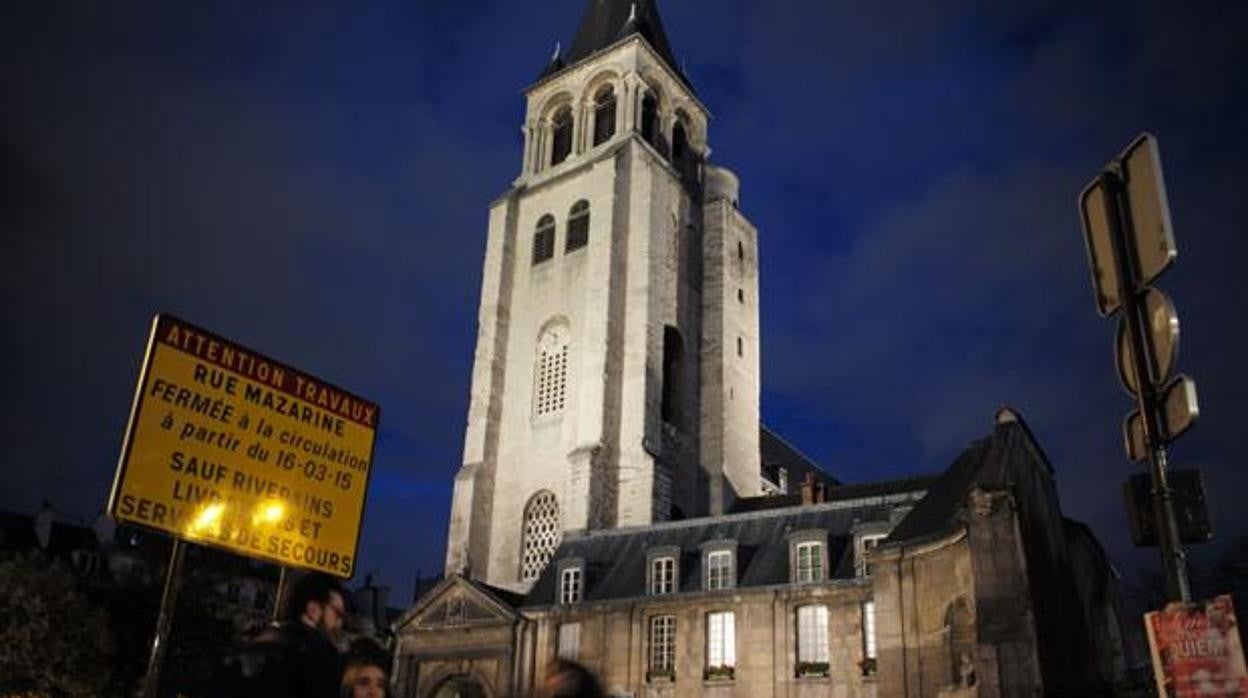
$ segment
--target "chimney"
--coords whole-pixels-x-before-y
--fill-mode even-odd
[[[822,481],[820,481],[815,484],[814,497],[814,503],[819,504],[826,502],[826,484]]]
[[[816,487],[814,474],[811,472],[807,472],[801,486],[801,500],[803,505],[809,505],[815,503],[815,491]]]

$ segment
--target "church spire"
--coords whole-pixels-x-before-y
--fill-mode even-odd
[[[670,45],[659,14],[656,0],[590,0],[568,52],[562,59],[563,65],[571,65],[629,36],[640,34],[670,68],[688,85],[688,80],[684,77]]]

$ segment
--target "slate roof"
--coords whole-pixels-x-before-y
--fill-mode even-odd
[[[565,55],[554,57],[539,77],[543,78],[556,72],[566,66],[574,64],[611,45],[634,34],[640,34],[657,53],[673,72],[688,86],[692,88],[680,69],[663,26],[658,10],[656,0],[590,0],[569,49]],[[635,17],[630,21],[635,7]]]
[[[701,551],[704,542],[730,540],[737,544],[737,588],[747,588],[789,583],[789,533],[820,528],[828,533],[828,559],[833,578],[853,577],[851,544],[854,526],[861,522],[886,520],[899,502],[920,498],[922,490],[897,489],[892,503],[879,498],[847,499],[819,504],[691,520],[644,527],[568,535],[525,600],[527,606],[543,606],[555,603],[559,561],[578,557],[585,563],[585,602],[640,597],[646,594],[646,555],[654,549],[668,546],[680,548],[678,591],[697,592],[702,586]]]
[[[886,496],[928,489],[939,477],[934,475],[925,475],[868,483],[838,484],[829,486],[825,491],[825,502],[830,502]],[[801,492],[793,494],[741,498],[735,503],[730,513],[746,513],[797,506],[801,505]]]
[[[1003,408],[998,414],[996,427],[989,436],[974,442],[960,454],[951,467],[932,484],[926,497],[894,528],[887,540],[889,543],[932,536],[948,530],[955,522],[963,508],[970,492],[977,487],[994,488],[1009,486],[1022,478],[1022,470],[1038,462],[1047,474],[1053,473],[1049,463],[1023,420],[1011,410]]]
[[[797,490],[806,477],[807,473],[813,473],[817,479],[828,484],[836,485],[840,482],[822,470],[815,462],[799,451],[765,425],[760,423],[760,465],[764,476],[774,483],[778,481],[778,468],[786,468],[789,491]]]

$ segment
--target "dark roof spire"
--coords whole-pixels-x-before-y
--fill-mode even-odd
[[[590,0],[568,52],[562,59],[563,65],[571,65],[633,34],[640,34],[679,77],[688,84],[680,69],[665,32],[658,12],[656,0]]]

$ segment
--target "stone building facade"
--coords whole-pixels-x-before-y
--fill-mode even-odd
[[[1085,529],[1062,517],[1049,463],[1020,417],[1003,409],[992,430],[939,476],[855,485],[839,484],[759,422],[758,233],[741,212],[737,177],[708,161],[707,111],[678,67],[653,1],[591,0],[568,53],[556,57],[528,91],[521,173],[491,208],[463,466],[456,476],[444,578],[396,622],[395,679],[403,698],[532,696],[549,661],[560,656],[580,661],[597,673],[613,696],[894,697],[1103,695],[1121,673],[1111,570]]]

